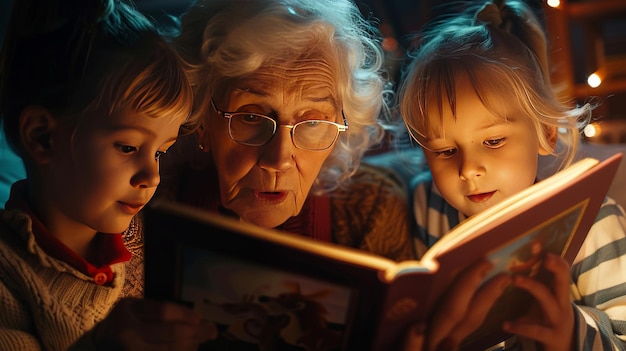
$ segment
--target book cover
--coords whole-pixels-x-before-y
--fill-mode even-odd
[[[482,257],[487,257],[494,265],[493,274],[504,272],[541,277],[541,257],[547,252],[554,252],[572,261],[595,219],[621,158],[620,153],[602,162],[591,158],[585,159],[482,212],[467,219],[434,245],[421,260],[396,262],[365,252],[287,233],[264,229],[179,204],[168,202],[156,202],[144,210],[146,297],[172,300],[187,304],[218,325],[221,338],[206,345],[206,349],[235,350],[396,350],[408,324],[427,321],[432,308],[461,270]],[[483,326],[466,340],[465,347],[470,350],[491,346],[507,336],[499,331],[502,321],[521,315],[530,303],[531,296],[512,288],[496,302]]]

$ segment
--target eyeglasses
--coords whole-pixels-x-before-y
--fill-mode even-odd
[[[343,125],[333,122],[317,119],[304,120],[293,125],[280,125],[273,119],[267,116],[261,114],[245,112],[226,112],[218,110],[212,98],[211,103],[214,110],[221,116],[229,120],[229,135],[232,140],[240,144],[250,146],[260,146],[264,145],[271,140],[279,126],[291,129],[291,139],[295,146],[300,149],[319,151],[325,150],[331,147],[337,139],[340,132],[346,131],[349,128],[347,120],[342,110]]]

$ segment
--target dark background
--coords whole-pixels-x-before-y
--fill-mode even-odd
[[[553,55],[552,64],[558,71],[558,78],[566,80],[569,91],[565,97],[583,103],[593,97],[602,104],[594,112],[596,119],[621,121],[624,126],[624,138],[618,142],[626,143],[626,0],[562,0],[558,10],[551,9],[551,16],[545,14],[546,0],[526,0],[542,19],[547,29],[561,28],[548,34],[555,40],[550,50]],[[388,54],[388,67],[392,78],[397,78],[399,67],[414,34],[430,19],[436,16],[457,11],[463,0],[355,0],[365,17],[374,20],[385,37],[385,47]],[[145,13],[166,25],[174,23],[168,16],[177,16],[182,14],[194,0],[135,0],[137,7]],[[607,78],[600,88],[591,89],[586,84],[587,76],[602,66],[608,67]],[[0,27],[2,35],[10,13],[10,5],[13,0],[0,0]]]
[[[550,9],[546,13],[546,0],[525,0],[535,10],[547,29],[552,29],[548,36],[554,39],[549,49],[553,55],[552,62],[557,72],[552,81],[565,80],[569,90],[565,98],[582,103],[594,98],[602,104],[594,111],[594,118],[598,120],[618,120],[624,124],[624,133],[619,141],[626,144],[626,0],[562,0],[558,9]],[[356,0],[357,4],[366,18],[372,19],[379,24],[379,30],[387,38],[385,42],[389,59],[388,63],[392,78],[397,78],[399,67],[414,34],[428,21],[437,16],[457,11],[466,0]],[[139,7],[156,18],[161,18],[164,12],[176,15],[181,14],[193,0],[136,0]],[[602,86],[594,89],[588,87],[586,82],[588,76],[602,66],[608,66],[608,61],[613,63]],[[559,32],[553,29],[561,25]]]

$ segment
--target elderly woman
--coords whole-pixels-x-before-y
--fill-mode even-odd
[[[406,193],[400,182],[384,170],[360,164],[361,158],[367,149],[381,140],[384,131],[379,117],[384,106],[384,82],[381,75],[382,52],[372,27],[364,20],[355,4],[347,0],[252,0],[248,1],[200,0],[183,16],[182,30],[175,43],[185,63],[187,72],[195,91],[195,112],[202,120],[195,133],[181,139],[162,161],[162,183],[159,195],[208,210],[229,215],[262,227],[274,228],[365,250],[397,260],[413,258],[413,251],[408,232],[410,217]]]

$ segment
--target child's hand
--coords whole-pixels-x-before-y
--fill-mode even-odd
[[[443,298],[428,324],[428,329],[426,333],[426,345],[425,350],[454,350],[458,348],[462,341],[481,325],[493,304],[511,280],[507,274],[501,274],[494,277],[481,286],[482,281],[487,273],[492,269],[492,265],[487,261],[482,261],[471,266],[460,275],[448,293]]]
[[[543,349],[552,351],[571,350],[573,345],[574,325],[574,312],[569,297],[570,275],[570,267],[564,259],[554,254],[548,254],[544,261],[544,267],[553,274],[553,286],[549,287],[531,278],[519,276],[514,277],[513,282],[514,286],[528,291],[537,301],[535,312],[514,321],[504,323],[503,328],[506,332],[519,335],[534,340],[543,345]]]
[[[420,324],[413,324],[405,335],[402,351],[422,351],[424,348],[424,342],[425,336],[424,338],[425,329],[424,325]]]
[[[217,337],[217,329],[213,324],[201,319],[195,312],[187,307],[171,302],[158,301],[145,299],[124,299],[117,304],[106,318],[95,327],[94,334],[95,342],[99,351],[118,350],[197,350],[199,344],[206,341]]]

